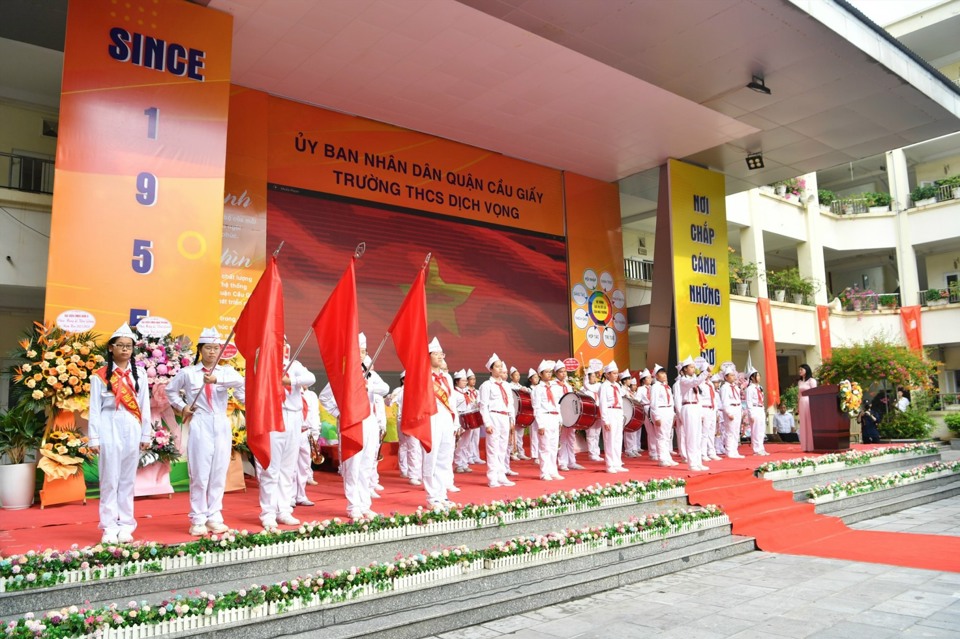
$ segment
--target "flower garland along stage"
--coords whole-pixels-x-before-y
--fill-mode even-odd
[[[908,457],[935,454],[940,451],[939,445],[932,443],[918,443],[874,449],[865,451],[850,451],[824,455],[817,457],[806,457],[780,461],[768,462],[760,465],[754,472],[755,476],[770,480],[832,471],[855,466],[888,461],[894,456]]]
[[[181,569],[196,565],[260,558],[396,539],[404,537],[502,525],[513,521],[558,515],[569,511],[609,507],[684,496],[686,481],[682,478],[664,478],[593,486],[539,496],[477,505],[469,504],[448,510],[427,510],[422,508],[408,515],[397,514],[352,522],[336,519],[302,524],[298,530],[269,533],[230,532],[219,536],[214,535],[180,545],[162,545],[150,542],[132,545],[76,547],[63,551],[49,549],[42,552],[30,552],[0,559],[0,592],[125,576],[141,573]]]
[[[195,596],[176,595],[155,605],[133,601],[123,606],[114,603],[100,608],[75,606],[45,613],[41,618],[29,614],[5,624],[5,636],[13,639],[42,638],[61,639],[90,636],[136,638],[186,632],[219,624],[239,622],[385,592],[412,589],[434,582],[458,578],[467,573],[488,569],[508,569],[518,565],[558,559],[598,551],[604,547],[644,543],[651,540],[729,524],[727,517],[714,505],[701,509],[682,509],[594,528],[572,529],[543,536],[525,536],[494,544],[485,550],[472,550],[463,546],[399,557],[393,562],[375,562],[367,566],[308,575],[270,585],[253,584],[246,589],[214,594],[202,592]]]
[[[867,493],[953,474],[960,473],[960,460],[951,463],[935,462],[913,468],[882,475],[869,476],[848,481],[838,481],[825,485],[811,487],[808,492],[809,501],[815,504],[824,503],[850,496]]]

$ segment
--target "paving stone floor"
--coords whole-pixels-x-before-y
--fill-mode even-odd
[[[877,639],[896,637],[960,638],[960,573],[930,571],[875,564],[770,553],[754,552],[587,597],[440,635],[440,639],[534,638],[591,639],[672,638],[683,639],[750,639],[754,638]],[[960,496],[854,524],[854,528],[951,535],[960,535]]]

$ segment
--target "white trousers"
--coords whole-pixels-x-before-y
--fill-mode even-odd
[[[659,434],[657,426],[652,419],[645,419],[644,426],[647,433],[647,439],[650,459],[655,461],[659,459]]]
[[[724,434],[725,441],[724,446],[728,457],[736,457],[740,455],[738,450],[740,438],[742,415],[741,410],[732,411],[734,417],[724,414],[725,423]]]
[[[630,432],[624,431],[623,438],[625,452],[640,454],[641,450],[641,430],[638,430]]]
[[[538,427],[543,428],[543,434],[538,433],[538,455],[541,479],[551,478],[559,474],[557,466],[560,431],[560,420],[559,415],[542,415],[538,420]]]
[[[485,438],[486,449],[487,479],[491,485],[507,481],[506,469],[507,471],[506,461],[509,457],[508,446],[508,438],[510,429],[509,416],[491,412],[490,418],[492,422],[486,425],[492,428],[493,433],[487,432]]]
[[[105,410],[101,412],[102,422],[100,426],[100,453],[98,460],[100,487],[99,512],[99,527],[106,534],[115,535],[133,532],[137,526],[134,516],[134,488],[140,454],[139,449],[141,438],[141,424],[128,411]]]
[[[453,461],[454,466],[458,468],[467,468],[471,463],[475,463],[472,450],[472,436],[475,432],[479,436],[479,429],[470,429],[464,431],[460,437],[455,441],[455,449]]]
[[[535,460],[538,460],[540,447],[538,425],[536,420],[534,420],[529,427],[531,457]]]
[[[656,429],[658,437],[658,459],[661,463],[672,462],[673,430],[673,425],[675,417],[675,410],[671,407],[653,409],[654,418],[660,422]]]
[[[716,456],[717,452],[715,443],[717,434],[717,409],[706,406],[701,406],[701,454],[704,459]]]
[[[751,423],[751,440],[752,450],[754,454],[760,454],[765,452],[764,443],[764,439],[766,428],[766,414],[763,407],[750,407]]]
[[[347,502],[347,515],[351,518],[359,518],[372,509],[372,495],[370,473],[370,456],[376,457],[376,452],[379,442],[379,431],[376,420],[368,417],[362,424],[362,449],[350,458],[341,462],[341,472],[344,483],[344,491]]]
[[[701,440],[702,426],[702,415],[699,403],[681,405],[681,430],[683,434],[680,440],[683,454],[690,468],[697,468],[702,466],[702,444]]]
[[[270,432],[271,459],[268,467],[262,469],[259,479],[259,500],[261,509],[260,518],[264,527],[276,525],[278,516],[291,514],[295,497],[294,476],[296,472],[303,418],[301,411],[283,410],[284,432]]]
[[[223,498],[232,449],[232,434],[230,425],[226,418],[217,419],[209,412],[197,412],[191,420],[187,456],[189,476],[189,493],[190,509],[189,518],[192,525],[223,522],[222,510]]]
[[[455,428],[451,415],[441,408],[439,413],[431,418],[431,438],[432,444],[430,453],[424,451],[422,468],[424,489],[426,493],[428,505],[432,507],[445,504],[447,500],[447,488],[452,484],[453,470],[452,472],[455,432]]]
[[[422,481],[423,477],[422,465],[424,453],[420,441],[412,436],[400,434],[400,444],[399,461],[401,474],[411,479]]]
[[[558,457],[558,466],[568,468],[576,463],[576,428],[561,427]]]
[[[596,425],[586,429],[586,440],[589,457],[593,459],[600,459],[600,443],[602,426]]]
[[[302,431],[300,439],[300,445],[298,450],[297,463],[297,470],[295,476],[295,501],[299,503],[308,499],[306,493],[306,488],[307,479],[311,476],[313,472],[311,464],[312,460],[309,442],[309,431]]]
[[[607,470],[616,470],[624,467],[622,462],[623,442],[623,425],[624,421],[623,416],[622,409],[612,409],[610,412],[610,418],[611,422],[608,429],[605,424],[602,428],[604,447],[604,456]]]
[[[481,429],[473,429],[466,434],[469,436],[468,441],[468,453],[469,463],[478,463],[482,461],[479,453],[480,447]]]

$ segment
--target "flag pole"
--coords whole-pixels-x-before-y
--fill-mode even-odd
[[[377,349],[371,359],[369,370],[373,369],[374,364],[386,343],[390,336],[390,332],[388,330],[383,337]],[[432,252],[427,254],[421,269],[424,270],[429,264],[432,257]]]

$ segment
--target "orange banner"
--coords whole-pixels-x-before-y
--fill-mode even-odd
[[[822,305],[817,305],[817,311],[818,331],[820,346],[821,361],[825,361],[830,359],[832,354],[831,336],[829,318],[829,307]]]
[[[52,319],[65,310],[82,309],[94,314],[97,332],[109,334],[124,321],[133,325],[146,315],[163,316],[172,322],[174,333],[195,334],[219,317],[216,292],[220,276],[224,173],[231,54],[232,16],[178,0],[128,0],[121,4],[108,0],[73,1],[69,3],[47,280],[46,317]]]
[[[774,335],[769,298],[758,298],[757,305],[762,339],[764,350],[764,357],[767,406],[777,406],[780,401],[780,394],[776,350],[776,343]]]
[[[619,192],[616,184],[607,183],[570,173],[564,173],[567,229],[567,242],[572,321],[572,339],[573,355],[583,363],[592,358],[600,358],[605,364],[614,359],[622,370],[629,367],[630,363],[622,237],[620,226]]]
[[[908,347],[912,350],[923,353],[923,344],[921,328],[921,306],[904,306],[900,310],[903,328]]]
[[[556,236],[564,235],[561,174],[556,170],[507,157],[494,152],[359,117],[334,112],[271,96],[269,106],[269,183],[397,206],[501,226],[505,229],[523,229]]]

